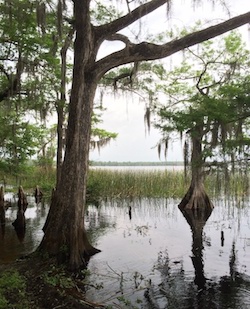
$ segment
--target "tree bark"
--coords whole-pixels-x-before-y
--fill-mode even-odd
[[[64,45],[62,46],[60,54],[61,54],[61,84],[60,99],[57,103],[56,109],[57,111],[58,120],[57,127],[57,178],[56,176],[57,182],[60,178],[61,172],[61,168],[63,160],[64,140],[64,133],[63,135],[64,127],[63,129],[65,119],[66,91],[66,80],[67,62],[66,55],[67,57],[67,52],[73,39],[74,29],[71,29],[68,35],[65,40]]]
[[[76,37],[74,47],[75,56],[74,61],[73,79],[69,109],[69,115],[67,132],[66,137],[66,147],[64,160],[61,169],[61,176],[57,183],[57,187],[53,195],[49,214],[44,229],[44,237],[38,249],[47,252],[52,255],[56,255],[59,259],[68,260],[70,268],[77,268],[84,263],[87,257],[99,251],[90,245],[84,227],[84,212],[88,163],[91,127],[91,119],[93,108],[93,103],[98,80],[88,70],[88,64],[93,61],[93,41],[89,12],[89,1],[75,0],[75,17]]]
[[[23,186],[19,186],[18,193],[18,210],[21,211],[25,212],[27,208],[28,205],[27,198],[22,187]]]
[[[203,124],[195,126],[191,133],[192,144],[191,167],[191,171],[192,177],[190,186],[188,190],[178,207],[182,210],[187,209],[213,209],[213,205],[208,196],[205,190],[204,185],[204,180],[203,167],[204,161],[202,155],[202,150]]]

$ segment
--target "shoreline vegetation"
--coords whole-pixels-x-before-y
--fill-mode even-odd
[[[90,164],[90,166],[184,166],[184,162],[180,161],[168,161],[152,162],[148,162],[140,161],[136,162],[126,161],[121,162],[111,161],[91,161]]]
[[[87,196],[90,203],[94,201],[110,199],[123,198],[173,198],[182,199],[190,184],[191,178],[190,172],[189,171],[185,177],[184,169],[176,170],[160,169],[162,170],[149,170],[145,169],[139,170],[133,170],[119,169],[115,170],[109,169],[96,168],[89,171],[87,186]],[[208,195],[212,198],[220,196],[247,196],[250,192],[250,180],[247,172],[236,172],[230,176],[220,171],[215,171],[208,174],[204,182]]]
[[[184,195],[190,183],[191,177],[189,167],[185,175],[183,162],[178,161],[172,162],[94,162],[90,164],[87,183],[87,195],[88,203],[94,202],[109,198],[153,198],[157,197],[168,198],[182,198]],[[24,191],[27,195],[33,195],[37,185],[48,199],[55,185],[56,172],[54,168],[48,169],[42,169],[39,167],[34,167],[32,171],[28,170],[17,177],[0,171],[0,185],[4,187],[4,192],[17,192],[20,185],[23,187]],[[234,172],[226,173],[221,170],[217,169],[207,174],[205,181],[205,187],[211,198],[218,196],[228,195],[245,196],[250,194],[250,178],[247,170],[239,170]],[[173,168],[169,169],[167,167],[177,167],[177,169]],[[132,167],[128,170],[126,167]],[[135,167],[143,167],[138,169]],[[159,167],[165,167],[167,168],[158,168]]]

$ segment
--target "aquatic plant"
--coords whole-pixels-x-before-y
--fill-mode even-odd
[[[89,189],[88,193],[96,199],[117,198],[139,198],[146,197],[150,198],[154,197],[173,198],[182,198],[188,187],[188,183],[190,179],[189,174],[185,180],[184,171],[155,170],[127,170],[97,169],[89,169],[88,185]],[[231,173],[229,176],[219,170],[211,173],[206,177],[205,184],[207,193],[212,197],[216,197],[221,195],[234,196],[245,196],[249,194],[249,187],[250,180],[248,174],[244,172]]]
[[[100,198],[107,198],[150,197],[180,197],[186,191],[186,184],[183,172],[181,171],[167,171],[152,170],[154,171],[146,170],[139,171],[133,170],[110,170],[97,169],[89,171],[88,186],[93,186],[94,185],[98,187],[98,194]]]

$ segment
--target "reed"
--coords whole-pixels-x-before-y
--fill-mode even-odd
[[[171,197],[175,198],[183,195],[187,189],[187,182],[185,181],[183,172],[177,171],[160,171],[156,170],[152,171],[142,170],[144,171],[122,170],[114,170],[116,171],[99,169],[91,170],[89,171],[88,186],[90,188],[96,188],[95,192],[102,198],[112,198],[119,197],[123,198],[134,197]]]
[[[88,180],[88,189],[89,195],[103,199],[107,198],[150,197],[181,198],[185,195],[190,183],[190,175],[185,181],[184,172],[182,171],[171,171],[167,170],[163,171],[155,170],[144,170],[140,171],[136,170],[122,170],[90,169]],[[241,174],[243,173],[230,174],[230,176],[220,173],[214,173],[207,176],[205,182],[205,187],[207,192],[211,197],[215,197],[223,195],[232,196],[244,196],[249,195],[249,183],[250,179],[247,173]]]

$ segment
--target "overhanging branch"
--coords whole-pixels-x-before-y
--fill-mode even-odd
[[[123,49],[117,52],[111,54],[107,56],[96,62],[93,69],[96,73],[100,79],[105,73],[111,69],[127,63],[151,60],[161,59],[169,56],[173,54],[186,48],[210,39],[232,30],[250,22],[250,12],[237,16],[226,21],[199,31],[194,32],[183,37],[179,39],[176,39],[167,43],[160,45],[144,42],[137,44],[131,44]]]
[[[164,4],[169,2],[171,0],[153,0],[149,2],[139,6],[139,7],[130,12],[126,15],[119,18],[107,24],[96,27],[95,28],[96,36],[97,38],[105,36],[105,37],[115,33],[129,26],[130,25],[134,22],[138,20],[152,12]]]

